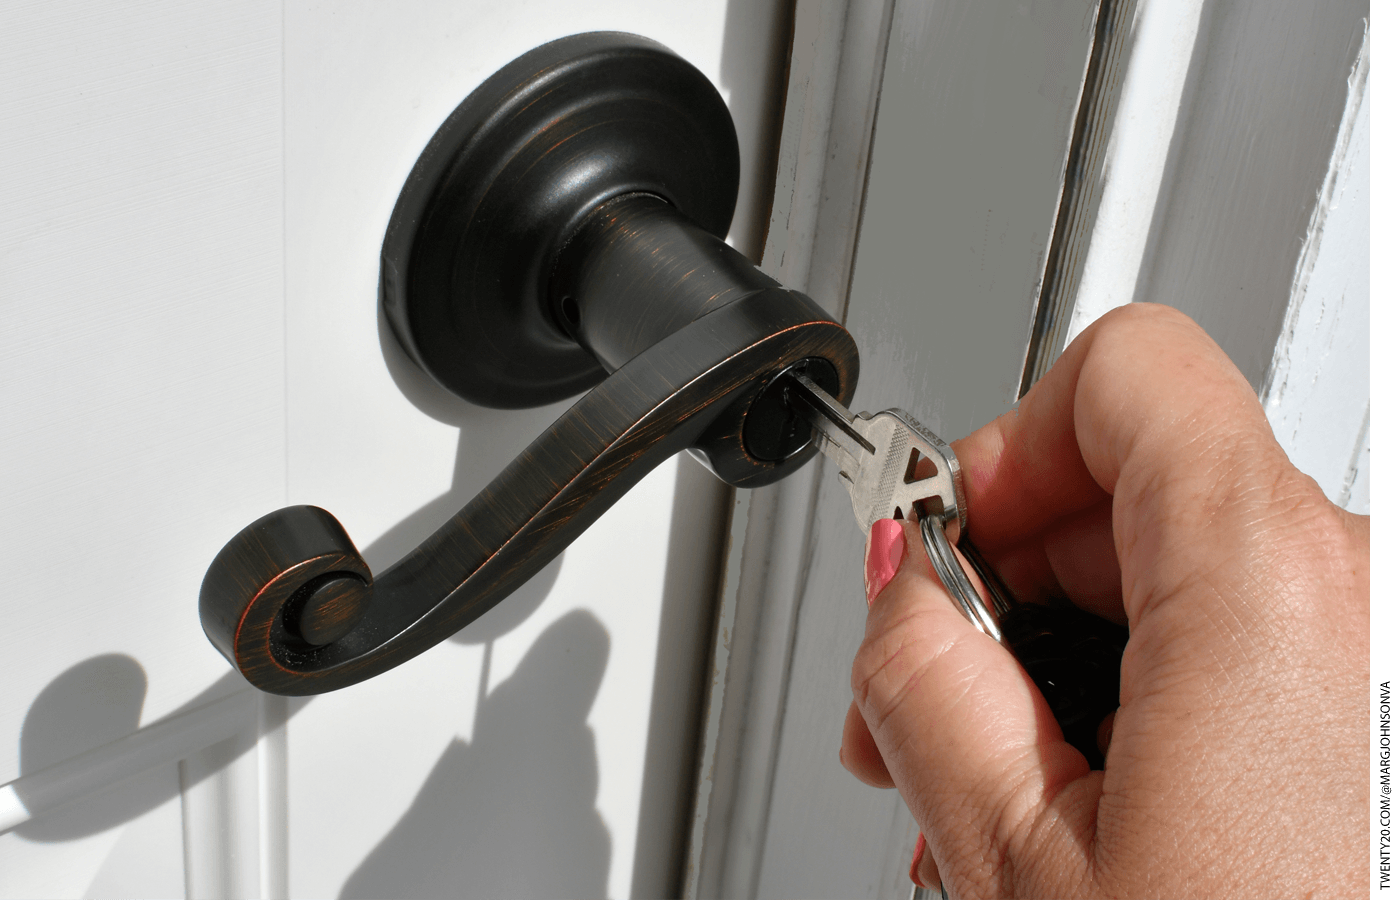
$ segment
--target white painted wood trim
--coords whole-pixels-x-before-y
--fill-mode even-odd
[[[1202,15],[1203,0],[1140,0],[1120,95],[1104,163],[1102,191],[1062,349],[1095,320],[1113,308],[1132,302],[1149,236]]]
[[[724,567],[719,588],[719,605],[709,679],[706,685],[700,750],[697,759],[697,778],[682,886],[682,897],[693,898],[700,896],[707,832],[713,810],[711,806],[720,741],[721,713],[724,706],[742,567],[743,553],[746,542],[753,491],[737,490],[731,514],[730,527],[723,552]]]
[[[1295,465],[1314,478],[1334,502],[1354,512],[1369,513],[1370,404],[1369,375],[1369,249],[1370,41],[1367,35],[1350,75],[1348,101],[1331,159],[1295,269],[1287,312],[1261,396],[1271,426]]]
[[[706,707],[699,771],[684,885],[685,897],[752,896],[758,876],[797,606],[807,568],[804,556],[820,472],[815,464],[769,488],[736,492]],[[798,4],[772,215],[761,268],[789,286],[804,291],[837,318],[843,318],[854,254],[893,2],[822,1]]]
[[[0,786],[0,834],[153,769],[176,764],[180,772],[186,892],[188,897],[258,897],[275,900],[288,897],[288,871],[285,725],[290,713],[289,699],[241,689],[203,705],[162,719],[129,735]]]
[[[1100,0],[1085,82],[1081,92],[1075,125],[1070,137],[1058,215],[1048,243],[1047,260],[1028,345],[1020,389],[1022,394],[1048,370],[1065,346],[1065,336],[1102,196],[1105,168],[1139,6],[1137,0]]]
[[[178,763],[181,792],[186,900],[213,900],[260,896],[259,805],[257,754],[249,752],[248,742],[234,736],[190,754]],[[255,725],[255,709],[248,719]]]
[[[1370,12],[1368,0],[1205,0],[1185,86],[1133,300],[1163,303],[1181,309],[1204,327],[1257,390],[1262,390],[1287,313],[1297,258],[1305,242],[1319,191],[1326,177],[1347,101],[1348,79],[1364,41]]]
[[[822,178],[826,165],[839,60],[848,4],[839,1],[799,4],[795,13],[786,92],[774,185],[774,196],[762,259],[764,271],[787,286],[803,291],[808,282],[818,210],[822,199]]]
[[[733,605],[722,614],[733,627],[712,684],[724,694],[709,704],[704,778],[707,803],[697,804],[686,896],[754,896],[770,805],[779,722],[785,711],[792,658],[797,598],[804,594],[810,562],[817,471],[806,471],[777,486],[753,493],[746,522],[735,521],[724,603]],[[1180,138],[1179,123],[1195,114],[1182,104],[1196,102],[1195,66],[1210,35],[1201,32],[1235,13],[1211,0],[1142,0],[1122,98],[1115,117],[1104,191],[1093,229],[1073,327],[1074,333],[1109,308],[1144,297],[1142,271],[1150,263],[1164,214],[1160,201],[1171,192]],[[777,199],[773,222],[786,224],[783,266],[790,283],[807,267],[809,293],[833,309],[845,309],[851,257],[839,265],[840,254],[815,250],[803,261],[792,213],[803,197],[795,186],[780,218]],[[1261,32],[1254,38],[1234,20],[1230,37],[1247,42],[1249,52],[1266,53],[1276,36]],[[811,139],[791,120],[785,123],[785,151],[789,133],[807,138],[791,146],[811,146]],[[822,265],[847,273],[844,279],[822,278],[817,273]],[[1272,346],[1271,327],[1262,315],[1259,326]],[[786,161],[800,158],[796,152],[780,156]],[[820,176],[830,185],[834,176],[827,171]],[[848,219],[858,231],[859,214]],[[819,218],[835,207],[819,208]],[[1262,4],[1247,11],[1259,15]]]
[[[58,808],[69,802],[161,765],[173,764],[203,749],[233,737],[255,724],[256,692],[249,689],[225,696],[202,706],[157,722],[122,738],[0,786],[0,833],[11,830],[37,816]]]
[[[288,697],[260,693],[257,697],[258,736],[257,751],[258,855],[260,860],[259,895],[267,900],[287,900],[290,896],[288,746],[287,723],[291,713],[291,703]]]
[[[847,0],[822,0],[798,4],[773,207],[762,264],[763,270],[787,286],[805,292],[838,319],[843,319],[857,238],[893,2],[851,3]]]
[[[1355,511],[1369,511],[1369,380],[1365,370],[1368,324],[1366,232],[1369,37],[1363,36],[1349,73],[1347,98],[1330,159],[1296,255],[1282,327],[1267,320],[1269,297],[1232,297],[1228,284],[1210,283],[1218,304],[1237,304],[1234,319],[1253,322],[1264,342],[1273,341],[1272,361],[1258,386],[1275,434],[1298,466],[1318,480],[1331,498]],[[1212,36],[1201,28],[1223,29],[1212,4],[1199,0],[1142,0],[1105,167],[1101,202],[1088,244],[1065,344],[1108,310],[1141,299],[1178,304],[1191,289],[1186,275],[1153,277],[1143,269],[1152,251],[1153,230],[1168,213],[1173,147],[1201,114],[1192,108],[1194,93],[1222,93],[1226,86],[1202,82]],[[1215,160],[1221,170],[1251,165],[1250,146],[1230,145]],[[1241,256],[1253,251],[1221,222],[1208,220],[1202,223],[1218,243],[1237,246]],[[1236,51],[1245,56],[1279,52],[1277,36],[1261,32]],[[1274,173],[1278,185],[1294,192],[1307,191],[1301,168]],[[1312,117],[1306,124],[1320,129],[1337,110],[1304,108],[1299,115]],[[1320,64],[1313,77],[1328,78],[1327,66]],[[1204,322],[1214,334],[1221,324]]]

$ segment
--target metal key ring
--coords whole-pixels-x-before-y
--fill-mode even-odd
[[[1005,590],[978,553],[969,544],[964,547],[964,556],[987,587],[995,609],[988,609],[961,566],[941,524],[933,515],[921,518],[920,529],[927,554],[940,580],[965,616],[977,629],[1000,643],[1005,643],[999,624],[999,618],[1007,612],[1010,605]]]

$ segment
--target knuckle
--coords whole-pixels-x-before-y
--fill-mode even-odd
[[[1209,360],[1207,368],[1212,369],[1223,364],[1233,371],[1233,366],[1218,345],[1198,323],[1186,314],[1172,307],[1150,303],[1132,303],[1111,310],[1098,320],[1093,352],[1097,356],[1104,355],[1126,371],[1152,371],[1169,361],[1176,368],[1196,368]]]
[[[873,731],[881,729],[891,717],[897,714],[907,697],[928,677],[938,677],[945,682],[953,677],[958,667],[953,659],[964,636],[958,633],[942,634],[936,626],[937,617],[927,611],[912,611],[866,639],[857,652],[852,667],[852,689],[856,702]],[[957,703],[958,690],[950,683],[942,694],[944,703]]]
[[[915,676],[928,658],[929,652],[919,632],[919,620],[924,617],[916,612],[901,618],[880,631],[870,635],[863,641],[854,659],[852,669],[852,690],[857,703],[865,711],[874,712],[882,718],[884,712]]]
[[[1143,329],[1180,328],[1187,325],[1192,329],[1200,329],[1195,320],[1178,309],[1160,304],[1127,304],[1107,311],[1099,319],[1099,329],[1109,333],[1134,332]]]
[[[1187,315],[1176,308],[1156,303],[1134,302],[1110,310],[1101,317],[1104,329],[1114,329],[1129,328],[1135,330],[1144,326],[1154,328],[1166,326],[1175,327],[1186,327],[1194,331],[1201,331],[1199,325]]]

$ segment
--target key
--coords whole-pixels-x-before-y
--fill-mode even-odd
[[[788,403],[811,424],[820,450],[838,466],[839,474],[849,491],[858,525],[867,533],[874,522],[882,518],[935,518],[956,540],[966,522],[960,466],[950,447],[901,409],[855,415],[803,374],[789,372]],[[932,461],[934,474],[918,478],[916,470],[923,459]]]
[[[889,409],[873,414],[854,415],[802,373],[789,373],[788,404],[812,425],[819,449],[836,463],[850,495],[857,522],[866,533],[879,518],[918,518],[925,547],[936,572],[965,616],[982,631],[1002,643],[999,615],[1004,613],[1005,592],[990,588],[994,608],[988,610],[951,549],[967,523],[959,462],[949,446],[902,409]],[[926,458],[934,471],[921,477],[917,470]],[[992,584],[988,574],[979,572],[985,584]]]
[[[1067,740],[1084,754],[1092,768],[1103,768],[1103,758],[1097,747],[1097,729],[1103,718],[1117,707],[1121,658],[1128,630],[1082,611],[1066,601],[1058,606],[1015,602],[975,548],[965,539],[959,543],[965,558],[987,588],[992,607],[983,602],[951,548],[966,533],[967,513],[959,464],[952,448],[901,409],[855,415],[803,374],[789,372],[785,397],[790,407],[811,425],[819,449],[834,462],[850,495],[857,522],[866,534],[878,518],[918,518],[923,542],[933,568],[963,614],[974,626],[1011,650],[1043,693]],[[932,461],[933,474],[916,472],[922,459]]]

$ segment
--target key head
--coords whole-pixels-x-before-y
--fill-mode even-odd
[[[852,424],[877,450],[864,458],[857,472],[850,474],[849,488],[856,518],[866,532],[880,518],[908,518],[932,516],[943,525],[950,541],[956,542],[966,524],[966,511],[960,467],[952,448],[901,409],[889,409],[870,416],[861,413]]]

